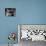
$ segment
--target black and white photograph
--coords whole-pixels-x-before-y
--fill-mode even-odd
[[[16,8],[5,8],[5,16],[16,16]]]
[[[19,36],[18,34],[20,45],[21,46],[31,46],[33,43],[33,46],[34,46],[34,44],[38,45],[39,43],[39,46],[41,42],[41,44],[45,42],[46,44],[46,25],[37,25],[25,24],[21,24],[19,25],[18,26],[18,30]]]

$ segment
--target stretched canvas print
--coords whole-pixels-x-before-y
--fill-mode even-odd
[[[41,42],[39,41],[46,42],[46,25],[35,25],[31,24],[33,25],[29,24],[21,24],[19,25],[18,26],[18,30],[19,36],[18,34],[19,40],[19,41],[22,45],[22,46],[26,43],[23,42],[25,42],[30,45],[32,45],[28,43],[31,42],[29,43],[34,42],[39,42],[37,41]],[[27,41],[29,42],[26,42]],[[20,44],[20,46],[21,46],[21,45]]]

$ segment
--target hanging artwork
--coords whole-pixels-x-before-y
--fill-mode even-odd
[[[16,8],[5,8],[5,16],[16,16]]]
[[[25,40],[26,38],[26,40],[39,41],[46,41],[46,25],[33,25],[27,24],[29,25],[24,24],[20,24],[19,26],[18,24],[18,29],[20,32],[20,40]],[[18,31],[18,33],[19,33],[19,32]]]

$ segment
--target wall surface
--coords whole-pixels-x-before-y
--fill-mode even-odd
[[[17,33],[18,32],[17,28],[17,24],[46,24],[46,0],[0,0],[0,44],[7,44],[8,42],[7,35],[8,37],[9,32],[16,32]],[[10,8],[8,7],[13,8],[11,7],[16,8],[16,17],[6,17],[5,14],[5,8]],[[17,43],[17,40],[16,41]]]

